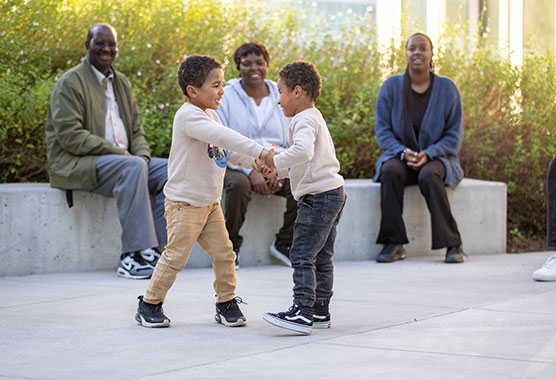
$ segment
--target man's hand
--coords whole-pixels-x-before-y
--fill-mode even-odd
[[[130,154],[125,148],[121,154],[125,156],[132,156],[132,154]]]

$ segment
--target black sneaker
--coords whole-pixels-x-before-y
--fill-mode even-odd
[[[404,248],[402,244],[395,244],[389,243],[385,244],[383,248],[376,258],[376,262],[383,263],[387,263],[406,259],[406,253]]]
[[[313,315],[313,327],[319,329],[326,329],[331,328],[331,317],[329,311],[329,307],[328,303],[323,305],[319,305],[318,303],[315,303],[315,311]]]
[[[127,278],[132,279],[150,279],[155,268],[148,263],[147,263],[140,254],[134,253],[123,253],[121,256],[121,260],[117,272],[118,276]]]
[[[271,245],[270,250],[270,252],[271,256],[272,256],[291,268],[290,254],[291,246],[290,244],[279,243],[275,242]]]
[[[157,304],[153,304],[147,303],[143,301],[143,296],[138,296],[139,301],[135,318],[138,323],[145,327],[169,327],[170,323],[169,318],[164,315],[162,307],[162,302]]]
[[[272,313],[264,313],[263,319],[273,325],[290,330],[302,333],[309,335],[311,333],[313,325],[313,308],[302,308],[294,303],[286,312]]]
[[[239,308],[238,304],[241,303],[247,304],[239,297],[235,297],[235,298],[229,301],[225,302],[216,303],[216,307],[215,322],[231,327],[243,326],[246,325],[246,319],[245,317]]]
[[[236,256],[235,257],[235,264],[236,270],[239,269],[239,262],[240,252],[239,254],[240,249],[238,248],[233,248],[233,250]]]
[[[142,250],[135,253],[136,255],[138,254],[150,265],[154,268],[156,265],[161,256],[161,253],[159,252],[154,248],[148,248]]]

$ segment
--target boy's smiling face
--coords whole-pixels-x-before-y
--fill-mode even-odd
[[[188,85],[189,102],[199,107],[204,111],[208,108],[213,109],[218,109],[220,102],[224,93],[223,86],[224,75],[223,70],[219,68],[214,68],[209,74],[201,87],[196,87],[192,85]]]
[[[297,110],[297,104],[296,93],[297,89],[289,90],[282,78],[279,78],[277,85],[280,96],[278,102],[282,108],[283,112],[286,117],[291,117],[295,115]]]

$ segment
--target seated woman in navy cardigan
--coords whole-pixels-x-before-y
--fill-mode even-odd
[[[375,132],[379,146],[384,152],[377,162],[374,180],[381,182],[381,223],[377,243],[385,246],[376,258],[376,262],[391,262],[405,259],[406,255],[403,245],[408,243],[405,226],[402,217],[404,186],[417,184],[426,200],[431,216],[432,238],[432,249],[447,248],[445,263],[460,263],[464,261],[460,234],[446,195],[445,184],[454,189],[464,176],[458,157],[463,137],[462,104],[459,90],[451,80],[433,73],[433,46],[429,37],[421,33],[415,33],[406,42],[407,67],[405,74],[389,77],[380,88],[376,105]]]

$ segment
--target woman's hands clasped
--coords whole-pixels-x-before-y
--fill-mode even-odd
[[[424,151],[418,152],[409,149],[404,152],[404,160],[411,169],[418,171],[430,160]]]

